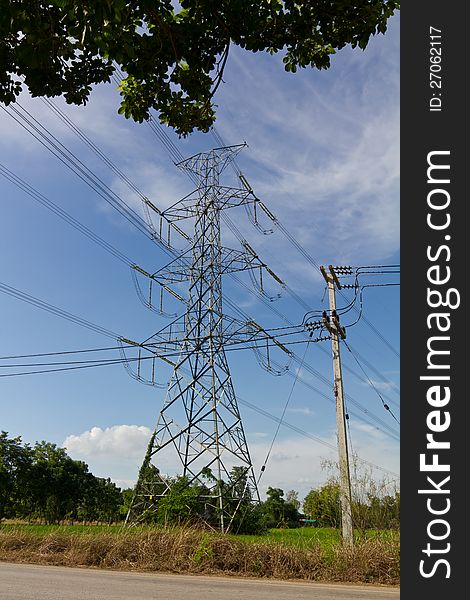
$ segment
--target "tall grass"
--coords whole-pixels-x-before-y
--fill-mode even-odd
[[[397,539],[367,539],[357,542],[353,548],[347,549],[338,544],[322,545],[319,541],[306,547],[272,541],[243,540],[243,536],[228,536],[190,528],[125,530],[87,531],[64,527],[53,532],[3,526],[0,530],[0,560],[54,565],[95,567],[126,570],[184,573],[227,574],[231,575],[342,582],[354,582],[397,585],[399,581],[399,543]]]

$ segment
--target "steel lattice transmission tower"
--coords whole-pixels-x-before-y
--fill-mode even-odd
[[[223,315],[222,278],[229,273],[267,268],[246,242],[242,251],[225,248],[221,242],[221,211],[256,202],[250,187],[234,188],[220,185],[219,176],[244,145],[213,149],[209,152],[198,154],[178,164],[199,184],[196,191],[163,211],[158,211],[160,218],[172,224],[183,219],[194,218],[193,236],[190,248],[176,257],[170,264],[152,275],[137,267],[137,271],[149,278],[152,283],[182,300],[181,294],[172,287],[187,283],[188,289],[185,313],[139,346],[155,356],[173,364],[173,372],[159,416],[140,471],[132,505],[127,518],[128,523],[138,522],[157,510],[159,500],[171,491],[173,479],[162,475],[159,457],[169,450],[179,458],[181,475],[187,478],[188,485],[199,484],[203,487],[207,512],[223,531],[229,530],[243,500],[259,501],[257,485],[225,351],[226,343],[260,343],[274,340],[255,322],[243,322]],[[165,358],[164,353],[176,351],[179,356],[173,361]],[[279,280],[268,268],[269,273]]]

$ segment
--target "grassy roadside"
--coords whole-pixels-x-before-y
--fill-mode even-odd
[[[399,585],[399,541],[397,536],[385,538],[378,535],[359,540],[352,549],[343,548],[333,537],[332,530],[312,530],[305,535],[305,530],[273,530],[266,536],[229,536],[190,528],[158,529],[142,528],[123,531],[119,526],[104,527],[90,526],[27,526],[1,525],[0,530],[0,560],[15,562],[68,566],[83,566],[123,570],[230,575],[340,582]]]

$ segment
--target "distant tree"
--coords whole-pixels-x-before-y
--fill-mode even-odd
[[[201,490],[198,486],[194,486],[188,485],[187,477],[179,476],[173,479],[170,490],[163,497],[159,499],[157,506],[157,519],[159,523],[166,524],[184,524],[197,522],[204,511],[199,498]]]
[[[118,520],[119,518],[119,511],[121,499],[121,490],[112,482],[110,478],[95,478],[96,484],[96,492],[98,499],[98,503],[99,509],[97,513],[98,520],[110,524]]]
[[[248,484],[248,470],[246,467],[238,466],[233,466],[230,472],[230,484],[229,489],[232,496],[236,498],[249,503],[252,499],[250,488]]]
[[[398,529],[400,525],[400,492],[396,491],[393,496],[388,494],[378,497],[372,497],[369,499],[370,505],[370,527],[376,529]]]
[[[91,521],[104,522],[110,524],[121,519],[121,507],[122,499],[121,490],[108,478],[101,478],[92,476],[88,481],[81,498],[77,506],[76,513],[79,520],[91,522]]]
[[[5,517],[38,518],[49,523],[58,523],[64,520],[71,521],[78,519],[86,521],[98,521],[110,523],[120,518],[120,510],[122,498],[120,489],[109,479],[95,477],[84,462],[75,460],[68,456],[65,449],[45,441],[36,443],[33,447],[22,445],[20,437],[9,438],[7,432],[0,432],[0,520]]]
[[[121,495],[119,507],[119,520],[125,520],[126,517],[131,506],[134,495],[134,488],[127,488],[121,491]]]
[[[35,513],[49,523],[57,523],[66,518],[71,519],[77,518],[77,508],[91,488],[93,477],[88,471],[88,467],[84,462],[71,459],[66,453],[64,449],[48,442],[43,441],[35,444],[32,450],[32,476],[33,480],[32,489]]]
[[[303,509],[305,513],[309,518],[318,520],[321,525],[325,527],[339,527],[341,522],[341,513],[339,485],[335,483],[328,483],[317,489],[312,489],[305,498],[303,504]]]
[[[116,64],[128,75],[121,87],[122,101],[120,112],[138,121],[148,118],[150,107],[159,110],[160,119],[184,135],[196,128],[206,132],[215,121],[213,97],[222,79],[230,48],[233,44],[251,52],[284,53],[283,61],[286,70],[292,72],[304,67],[327,69],[330,65],[330,57],[345,46],[365,48],[372,34],[385,33],[388,20],[399,7],[399,0],[330,0],[326,2],[307,0],[198,0],[113,0],[90,2],[79,0],[0,0],[0,103],[12,103],[24,84],[33,96],[64,96],[68,103],[83,104],[88,100],[92,85],[109,81]]]
[[[383,529],[398,528],[400,520],[400,495],[395,482],[384,477],[378,480],[374,477],[371,469],[359,464],[357,456],[353,454],[351,461],[352,519],[354,528],[360,531],[365,535],[366,529]],[[305,513],[311,518],[317,518],[323,526],[339,527],[341,522],[340,492],[338,464],[334,461],[326,460],[322,464],[323,469],[329,472],[327,483],[319,488],[310,491],[305,498],[303,506]]]
[[[292,527],[298,527],[300,516],[294,505],[285,501],[283,489],[268,487],[266,501],[262,504],[262,508],[265,518],[266,526],[269,528]]]
[[[292,505],[296,510],[300,510],[301,503],[299,499],[298,498],[298,492],[294,490],[289,490],[286,495],[286,497],[285,502]]]
[[[28,514],[30,505],[29,491],[31,479],[31,469],[32,465],[31,448],[27,445],[22,447],[21,437],[9,438],[7,432],[3,431],[0,434],[0,520],[6,517],[13,517],[19,515]]]
[[[226,527],[230,527],[231,532],[243,534],[249,534],[262,533],[266,529],[264,513],[260,504],[252,496],[248,482],[248,468],[240,466],[235,466],[231,469],[230,476],[230,484],[224,487],[224,503],[229,513],[233,515],[232,519],[226,523]]]

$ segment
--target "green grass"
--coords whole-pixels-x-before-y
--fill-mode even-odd
[[[260,535],[233,535],[233,537],[248,543],[273,543],[291,547],[296,547],[301,549],[310,550],[318,546],[329,552],[341,543],[341,538],[339,529],[331,528],[316,528],[304,527],[306,528],[286,529],[270,529],[267,533]],[[399,532],[390,530],[383,531],[373,530],[368,530],[365,534],[355,531],[355,540],[359,542],[365,539],[379,539],[385,541],[395,542],[399,540]]]
[[[338,530],[327,528],[298,528],[296,529],[270,529],[267,533],[258,535],[236,535],[232,534],[232,536],[249,543],[275,543],[307,549],[320,545],[323,547],[329,547],[340,542],[340,535]]]
[[[304,549],[311,549],[317,546],[330,550],[341,542],[339,529],[329,528],[323,528],[303,527],[294,529],[271,529],[264,534],[252,535],[243,535],[229,534],[228,538],[237,539],[246,543],[274,543]],[[136,534],[166,529],[162,527],[143,526],[123,529],[123,525],[83,525],[79,524],[69,525],[47,525],[16,523],[5,523],[0,525],[0,531],[7,532],[26,532],[40,536],[51,534],[79,535],[92,533],[97,534],[102,533],[119,535],[124,533],[129,534]],[[399,531],[386,531],[368,530],[365,535],[366,539],[377,538],[393,541],[399,539]],[[357,532],[355,534],[356,539],[363,539],[362,535]],[[170,528],[173,530],[178,528]]]
[[[117,534],[121,533],[123,529],[121,525],[83,525],[79,524],[69,525],[46,525],[18,523],[5,523],[0,525],[0,531],[5,532],[21,532],[29,533],[34,535],[43,536],[51,534],[68,534],[77,535],[89,533],[113,533]],[[143,528],[136,528],[128,531],[142,531]]]

